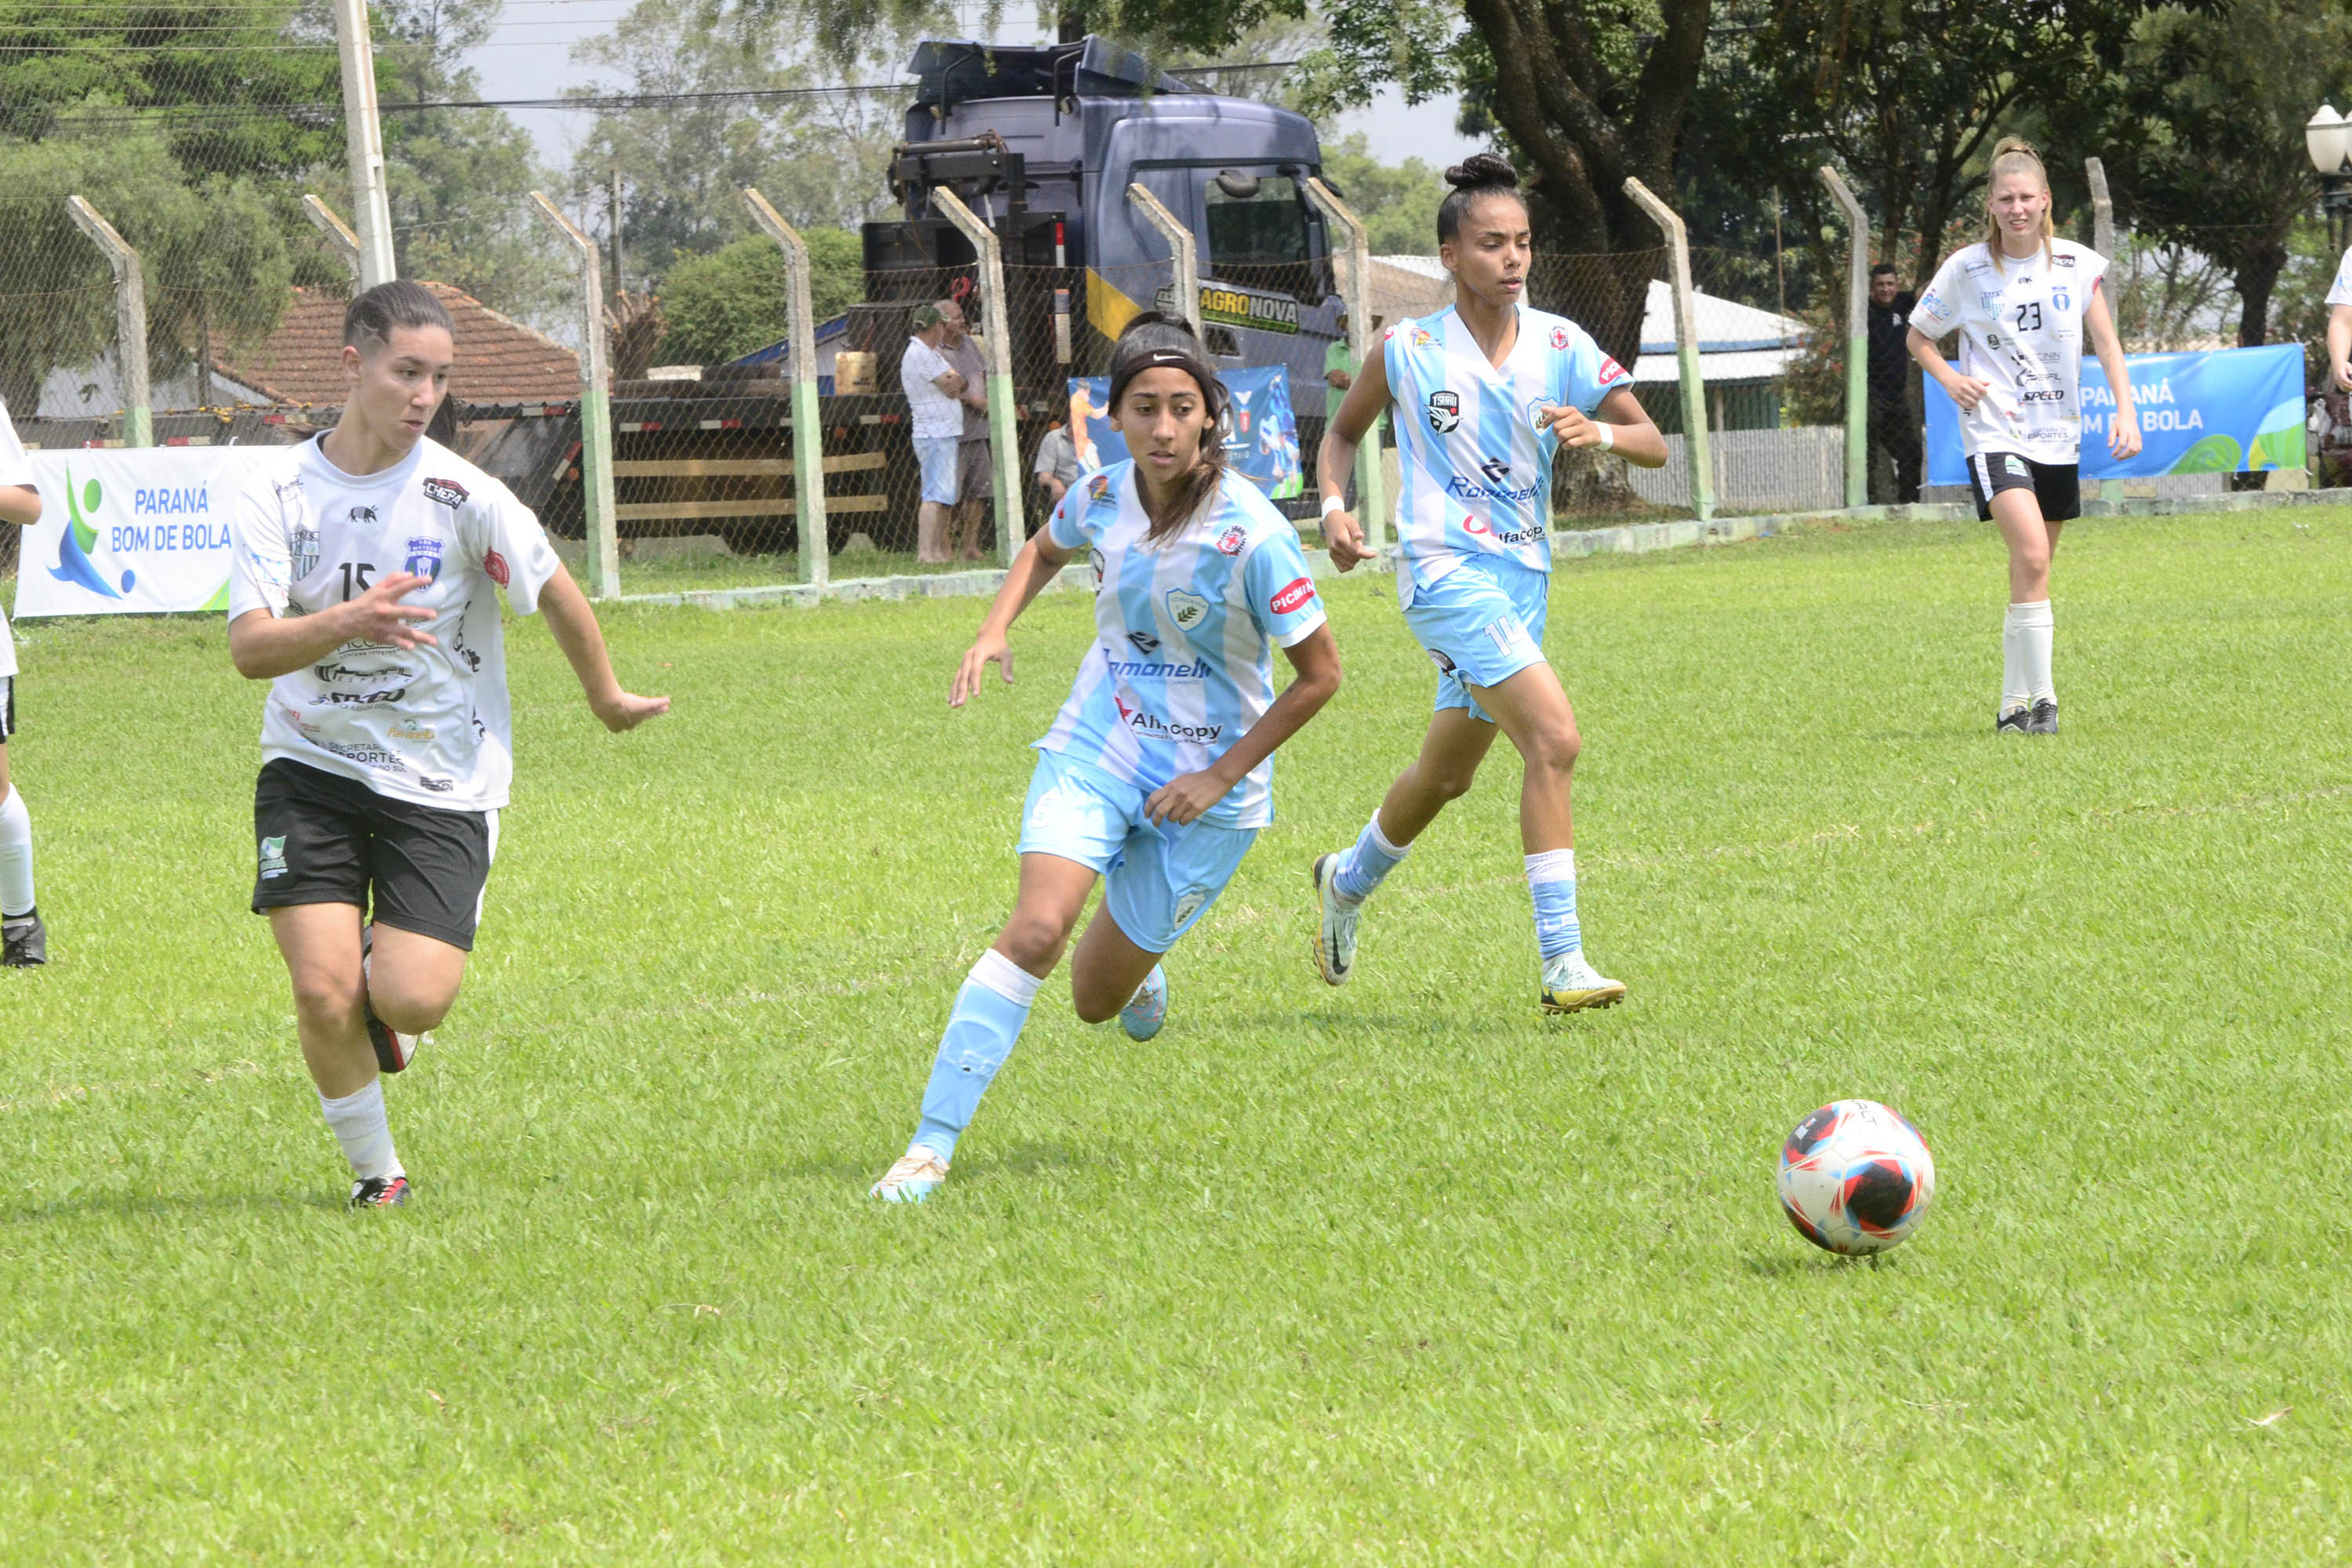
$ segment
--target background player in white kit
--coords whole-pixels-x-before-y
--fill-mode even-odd
[[[1456,305],[1448,312],[1390,328],[1381,352],[1367,358],[1323,441],[1318,470],[1331,558],[1342,573],[1371,556],[1342,500],[1360,443],[1393,400],[1402,485],[1398,508],[1399,587],[1409,626],[1439,669],[1435,710],[1417,760],[1398,777],[1352,848],[1319,858],[1312,868],[1319,910],[1316,961],[1328,984],[1344,984],[1353,972],[1361,905],[1445,805],[1469,789],[1499,727],[1524,760],[1519,824],[1543,971],[1539,1004],[1549,1013],[1614,1005],[1626,991],[1586,960],[1577,912],[1570,780],[1580,743],[1573,710],[1542,648],[1550,580],[1549,502],[1552,463],[1559,447],[1610,448],[1643,468],[1663,466],[1667,447],[1633,394],[1631,377],[1572,321],[1527,307],[1521,298],[1532,253],[1529,220],[1509,163],[1482,153],[1445,172],[1453,189],[1437,216],[1441,259],[1455,279]]]
[[[2032,147],[2012,137],[2000,142],[1988,174],[1988,237],[1948,257],[1913,311],[1907,342],[1912,353],[1961,409],[1961,437],[1979,518],[1996,521],[2009,548],[2011,593],[2003,633],[2003,690],[1996,719],[1996,733],[2056,733],[2059,716],[2051,666],[2055,628],[2048,595],[2051,563],[2063,521],[2079,516],[2080,363],[2086,331],[2116,401],[2107,442],[2116,458],[2134,457],[2142,447],[2123,353],[2101,286],[2107,259],[2082,245],[2055,237],[2046,172]],[[1955,374],[1933,342],[1958,328],[1961,338],[1960,371]]]
[[[2347,248],[2339,261],[2339,268],[2324,301],[2330,307],[2326,339],[2330,372],[2330,385],[2338,392],[2352,392],[2352,248]]]
[[[617,732],[668,710],[668,700],[627,694],[615,681],[595,617],[534,518],[500,482],[424,435],[446,391],[455,350],[446,310],[421,285],[398,280],[364,291],[347,309],[342,361],[351,393],[335,428],[269,459],[246,488],[234,516],[229,649],[240,674],[269,680],[255,807],[257,865],[252,907],[267,914],[292,981],[300,1043],[325,1115],[353,1169],[352,1206],[402,1204],[410,1187],[389,1131],[378,1073],[399,1071],[456,1000],[511,779],[510,721],[497,590],[522,615],[541,609],[601,721]]]
[[[1159,961],[1217,900],[1271,812],[1272,753],[1327,703],[1340,683],[1339,659],[1295,530],[1248,479],[1227,469],[1216,433],[1225,395],[1191,328],[1147,311],[1123,332],[1110,362],[1110,411],[1134,458],[1080,479],[1019,555],[951,684],[951,707],[976,696],[992,661],[1012,680],[1008,628],[1066,562],[1087,555],[1095,582],[1097,638],[1040,752],[1024,812],[1015,910],[957,994],[908,1149],[871,1189],[887,1202],[920,1202],[944,1180],[959,1137],[1016,1039],[1100,877],[1105,898],[1073,956],[1073,1002],[1081,1019],[1097,1024],[1117,1014],[1133,1038],[1155,1036],[1168,1010],[1168,984]],[[1297,675],[1276,697],[1269,651],[1283,647]]]
[[[35,902],[31,821],[24,801],[12,784],[8,743],[16,728],[16,688],[18,667],[14,639],[4,613],[0,615],[0,964],[26,968],[47,963],[47,933]],[[40,521],[42,507],[30,462],[4,406],[0,405],[0,521],[26,529]]]

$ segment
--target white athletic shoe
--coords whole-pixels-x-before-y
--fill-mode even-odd
[[[1356,958],[1359,927],[1363,905],[1361,900],[1349,900],[1339,895],[1332,885],[1341,857],[1338,853],[1321,855],[1314,863],[1311,875],[1316,890],[1319,922],[1313,951],[1318,970],[1326,983],[1334,986],[1345,984],[1352,974]]]
[[[891,1203],[920,1203],[943,1182],[950,1170],[949,1163],[929,1149],[918,1146],[896,1162],[870,1190],[869,1195]]]
[[[1540,1006],[1546,1014],[1564,1014],[1584,1009],[1611,1007],[1625,998],[1625,984],[1601,975],[1592,967],[1580,949],[1554,959],[1543,971]]]

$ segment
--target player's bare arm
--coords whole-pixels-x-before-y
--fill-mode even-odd
[[[2084,313],[2084,323],[2114,398],[2116,410],[2108,424],[2108,443],[2112,456],[2122,460],[2138,455],[2143,444],[2131,395],[2125,353],[2105,302],[2103,280],[2095,283]]]
[[[998,663],[1004,685],[1014,682],[1008,640],[1010,627],[1030,603],[1073,556],[1055,543],[1047,531],[1041,531],[1031,536],[1017,555],[973,643],[963,655],[950,687],[950,707],[960,708],[979,692],[988,663]]]
[[[1391,400],[1384,353],[1376,347],[1359,369],[1339,411],[1327,428],[1318,455],[1317,469],[1318,489],[1325,498],[1343,498],[1360,446]],[[1365,546],[1363,531],[1354,515],[1343,508],[1326,508],[1321,525],[1334,567],[1344,573],[1376,554]]]
[[[1343,678],[1335,641],[1328,623],[1284,652],[1295,670],[1295,679],[1241,738],[1208,769],[1180,775],[1153,793],[1146,801],[1146,813],[1155,823],[1188,826],[1212,808],[1322,709],[1339,690]]]
[[[2339,304],[2331,306],[2326,333],[2326,339],[2330,368],[2330,384],[2338,391],[2352,391],[2352,305]]]
[[[596,717],[611,731],[621,733],[669,710],[670,698],[640,696],[623,689],[613,670],[601,628],[585,596],[565,569],[559,565],[541,591],[538,605],[560,649],[564,653]]]
[[[0,521],[27,528],[37,523],[42,514],[42,503],[38,489],[27,485],[0,486]]]
[[[436,645],[437,639],[418,624],[434,618],[434,610],[401,602],[406,594],[425,584],[426,578],[398,571],[380,578],[362,595],[313,615],[277,616],[266,609],[248,611],[229,626],[230,658],[240,674],[250,679],[273,679],[320,661],[349,642],[367,642],[404,648]]]
[[[1990,383],[1981,379],[1963,376],[1953,371],[1931,339],[1914,325],[1906,331],[1906,348],[1930,378],[1943,388],[1963,412],[1973,411],[1990,386]]]
[[[1601,447],[1636,465],[1652,469],[1664,466],[1668,454],[1664,439],[1630,389],[1620,387],[1610,392],[1597,407],[1597,419],[1570,405],[1547,409],[1549,426],[1560,445],[1567,447]]]

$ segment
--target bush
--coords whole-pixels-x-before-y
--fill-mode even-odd
[[[659,289],[660,305],[669,325],[655,358],[667,363],[713,364],[735,359],[786,337],[789,329],[786,270],[781,248],[765,237],[750,237],[709,254],[678,262]],[[818,322],[829,320],[863,297],[862,250],[858,236],[835,227],[803,231],[811,254],[814,316]]]

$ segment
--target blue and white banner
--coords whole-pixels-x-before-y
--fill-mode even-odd
[[[2303,468],[2305,464],[2305,356],[2300,343],[2213,351],[2126,356],[2127,374],[2143,440],[2142,452],[2127,461],[2115,460],[2105,444],[2114,399],[2095,359],[2085,358],[2082,367],[2081,477],[2085,480]],[[1959,436],[1958,408],[1939,385],[1924,376],[1928,483],[1963,486],[1969,482]]]
[[[1221,424],[1227,465],[1256,484],[1271,500],[1291,499],[1303,493],[1303,477],[1295,415],[1290,402],[1286,367],[1225,369],[1219,374],[1229,394],[1229,406]],[[1111,428],[1108,416],[1108,377],[1070,378],[1070,427],[1081,468],[1097,468],[1129,458],[1129,453],[1122,437]]]
[[[230,520],[247,473],[268,447],[159,447],[44,450],[29,453],[43,501],[43,517],[22,538],[15,614],[17,617],[226,610],[230,563]]]

